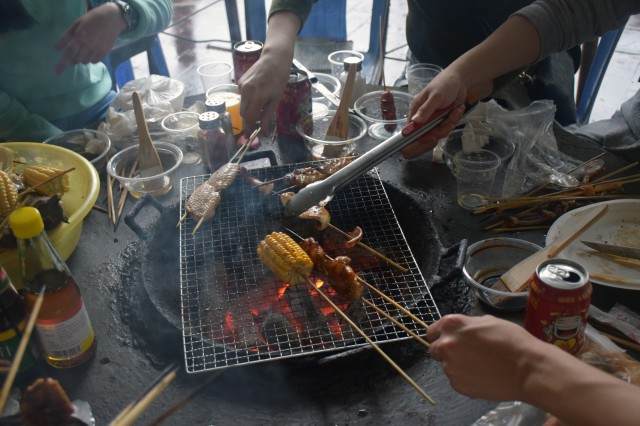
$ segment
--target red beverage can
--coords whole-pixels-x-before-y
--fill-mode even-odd
[[[573,261],[561,259],[551,259],[540,264],[537,268],[529,288],[529,293],[524,326],[532,334],[545,342],[553,344],[570,353],[575,354],[580,350],[584,343],[588,312],[591,301],[592,289],[588,273],[585,268]]]
[[[234,70],[234,78],[236,83],[238,83],[243,74],[259,59],[263,48],[263,43],[259,41],[249,40],[238,42],[234,45],[232,55]]]
[[[299,136],[296,129],[298,123],[305,117],[310,114],[312,110],[311,87],[311,83],[308,77],[304,72],[296,70],[292,70],[282,97],[277,107],[276,115],[277,121],[277,132],[278,136],[292,136],[297,137]]]

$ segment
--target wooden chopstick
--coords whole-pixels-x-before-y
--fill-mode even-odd
[[[357,242],[357,246],[362,248],[377,257],[381,259],[391,266],[395,268],[401,272],[406,273],[408,269],[397,263],[378,251],[367,245],[359,241]],[[330,223],[329,223],[328,227],[337,232],[347,239],[353,238],[348,234],[339,228]]]
[[[178,367],[176,366],[160,378],[160,379],[138,402],[126,407],[110,424],[113,426],[129,426],[133,424],[148,407],[169,385],[176,377]]]
[[[435,406],[435,401],[399,366],[374,342],[350,319],[348,315],[341,310],[321,289],[317,288],[311,280],[307,278],[306,282],[310,286],[336,311],[354,330],[364,338],[367,342],[392,368],[396,370],[400,376],[416,390],[421,396]]]
[[[430,344],[417,334],[411,330],[394,317],[388,313],[381,309],[370,301],[364,298],[362,298],[364,303],[372,308],[378,313],[382,315],[391,321],[411,336],[418,342],[424,346],[428,349],[430,348]]]
[[[111,175],[107,175],[107,206],[109,213],[109,218],[114,225],[115,223],[115,211],[113,189],[113,179]]]
[[[0,413],[4,410],[11,388],[27,347],[36,322],[37,318],[42,306],[45,293],[45,286],[43,286],[35,302],[26,326],[10,368],[0,393]]]

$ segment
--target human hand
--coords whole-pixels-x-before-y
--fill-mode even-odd
[[[100,61],[107,55],[114,45],[118,36],[128,27],[118,7],[115,3],[106,3],[90,10],[74,22],[65,32],[55,46],[62,54],[61,59],[55,67],[55,73],[59,75],[64,71],[66,67],[80,63],[96,63]]]
[[[470,397],[494,400],[524,400],[524,389],[530,361],[535,357],[536,349],[545,344],[536,339],[525,330],[517,325],[491,316],[471,317],[460,315],[447,315],[428,328],[427,339],[432,342],[430,351],[433,358],[441,362],[444,371],[455,390]]]
[[[291,58],[287,58],[285,54],[280,54],[274,51],[264,51],[257,62],[243,75],[238,84],[241,96],[241,114],[244,120],[246,129],[251,132],[255,127],[255,123],[260,121],[264,134],[270,127],[278,104],[286,86],[291,67]]]
[[[402,151],[405,158],[414,158],[433,148],[439,139],[446,137],[456,126],[464,113],[465,103],[472,104],[489,95],[493,86],[491,82],[485,82],[471,86],[467,85],[467,79],[454,66],[450,66],[437,75],[413,100],[410,107],[410,116],[412,121],[422,124],[427,122],[440,111],[451,109],[450,114],[442,124]]]

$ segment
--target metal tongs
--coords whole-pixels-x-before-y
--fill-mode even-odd
[[[433,119],[424,124],[418,124],[410,121],[400,132],[384,141],[332,175],[320,181],[315,182],[303,188],[293,196],[285,206],[285,213],[295,217],[314,205],[325,204],[332,199],[335,192],[367,172],[395,153],[419,139],[442,123],[448,116],[450,109],[436,113]]]

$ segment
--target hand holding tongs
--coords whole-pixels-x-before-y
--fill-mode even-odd
[[[332,197],[337,190],[364,174],[389,157],[422,137],[445,121],[452,109],[437,112],[432,120],[422,125],[411,121],[400,132],[384,141],[332,175],[323,180],[310,184],[302,189],[292,197],[285,207],[285,212],[290,215],[297,216],[309,208],[322,202],[328,198]],[[471,109],[465,109],[465,114]]]

